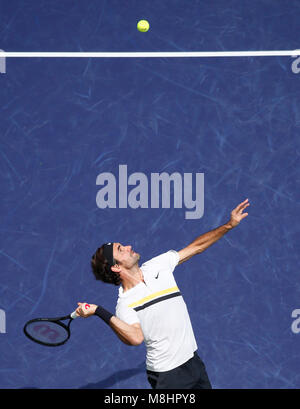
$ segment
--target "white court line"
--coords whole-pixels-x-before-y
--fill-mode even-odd
[[[21,57],[31,58],[32,57],[45,57],[82,58],[144,58],[151,57],[149,58],[158,57],[162,58],[183,57],[237,57],[272,56],[300,56],[300,50],[268,51],[240,51],[194,52],[6,52],[0,49],[0,55],[7,58],[12,57],[16,58]]]

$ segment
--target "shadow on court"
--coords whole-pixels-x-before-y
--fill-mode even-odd
[[[124,370],[119,371],[114,373],[108,377],[98,382],[94,383],[90,383],[79,388],[80,389],[105,389],[110,387],[125,379],[128,380],[128,379],[133,377],[137,374],[141,373],[145,373],[145,365],[143,361],[138,367],[130,369]]]
[[[118,371],[112,374],[108,377],[98,382],[94,383],[90,383],[81,387],[77,388],[80,389],[104,389],[112,387],[119,382],[123,380],[127,380],[131,378],[140,373],[146,374],[145,373],[145,365],[143,361],[138,367],[130,369]],[[28,386],[24,387],[19,389],[42,389],[44,388],[33,387]],[[74,389],[78,389],[76,388],[71,388]]]

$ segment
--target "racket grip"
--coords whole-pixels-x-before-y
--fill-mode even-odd
[[[77,310],[73,311],[70,315],[72,319],[74,319],[78,317],[77,313],[76,315],[76,311]]]

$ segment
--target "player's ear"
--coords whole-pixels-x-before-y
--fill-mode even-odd
[[[118,266],[120,265],[116,263],[115,265],[111,266],[111,270],[114,272],[115,272],[119,273],[121,270],[120,266]]]

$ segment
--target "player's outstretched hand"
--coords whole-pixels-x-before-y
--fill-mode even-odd
[[[230,223],[232,227],[236,227],[240,222],[242,220],[249,215],[247,214],[249,213],[243,213],[243,212],[250,204],[247,198],[246,200],[239,204],[236,208],[232,210],[231,215]]]
[[[78,307],[76,310],[76,314],[81,317],[86,318],[94,314],[97,308],[97,305],[85,303],[82,303],[78,302]]]

